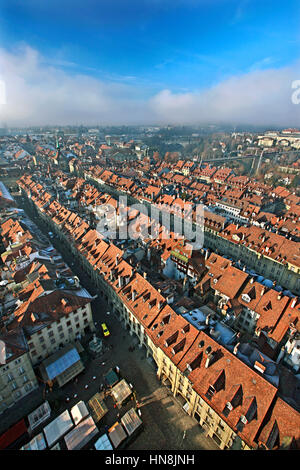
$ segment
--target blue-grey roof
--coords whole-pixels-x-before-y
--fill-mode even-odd
[[[52,363],[48,366],[46,368],[47,373],[50,380],[54,379],[56,377],[62,373],[66,370],[71,366],[80,360],[80,357],[75,347],[61,357]]]

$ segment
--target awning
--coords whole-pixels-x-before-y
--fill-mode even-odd
[[[24,434],[27,432],[27,428],[24,419],[22,419],[0,436],[0,448],[1,450],[5,449],[10,445],[12,444]]]

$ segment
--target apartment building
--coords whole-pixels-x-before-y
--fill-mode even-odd
[[[16,328],[12,331],[5,331],[0,334],[0,341],[4,343],[5,347],[5,363],[0,365],[0,414],[15,404],[21,399],[36,388],[39,386],[33,369],[28,347],[24,334],[21,328]]]
[[[258,273],[269,279],[273,279],[284,288],[296,293],[300,291],[300,249],[299,244],[280,235],[267,231],[255,226],[247,227],[231,224],[218,234],[218,244],[220,252],[237,260],[243,260],[244,264]]]
[[[91,304],[92,298],[88,292],[84,289],[79,289],[77,291],[70,292],[62,289],[53,291],[48,293],[44,293],[33,300],[24,301],[14,312],[15,320],[9,324],[8,329],[12,331],[16,328],[16,324],[23,329],[29,349],[29,356],[33,366],[41,362],[41,361],[68,343],[73,342],[88,332],[94,331],[95,328],[92,317]]]
[[[98,238],[87,228],[83,230],[79,224],[67,226],[64,222],[62,233],[66,240],[75,237],[71,250],[78,254],[80,262],[92,278],[96,281],[100,291],[107,297],[110,307],[118,316],[129,333],[137,337],[141,348],[145,348],[147,355],[152,357],[156,365],[158,377],[168,384],[174,395],[181,403],[187,413],[194,417],[204,429],[206,434],[212,437],[221,448],[255,449],[259,446],[270,448],[290,448],[299,438],[299,413],[291,407],[287,418],[283,415],[285,411],[278,397],[278,388],[264,377],[264,357],[257,361],[256,368],[246,364],[237,353],[237,345],[232,345],[232,349],[223,346],[206,332],[200,331],[175,312],[164,297],[142,276],[135,271],[122,257],[122,250]],[[275,421],[280,423],[274,436]],[[236,285],[235,296],[239,291]]]

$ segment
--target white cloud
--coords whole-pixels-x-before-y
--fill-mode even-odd
[[[76,74],[63,71],[58,64],[50,63],[35,50],[25,44],[12,52],[0,49],[0,79],[4,80],[6,91],[6,104],[0,104],[0,124],[5,122],[9,125],[78,124],[84,123],[91,124],[188,123],[227,122],[236,124],[289,125],[300,125],[300,106],[292,103],[292,82],[300,78],[299,64],[279,69],[269,69],[252,71],[246,74],[230,78],[208,89],[193,92],[175,93],[168,89],[164,89],[150,98],[143,98],[149,95],[149,88],[144,92],[142,81],[133,80],[127,84],[121,80],[100,80],[85,74]]]
[[[179,94],[175,94],[168,90],[163,90],[151,100],[151,108],[162,118],[170,122],[223,122],[265,125],[277,125],[300,124],[300,105],[298,108],[292,101],[292,83],[295,78],[300,76],[300,70],[298,66],[293,66],[276,70],[276,69],[261,70],[228,79],[209,89],[199,92]]]

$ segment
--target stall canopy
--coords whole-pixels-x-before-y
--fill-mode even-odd
[[[43,422],[47,420],[50,416],[51,412],[51,409],[49,404],[47,400],[35,410],[31,413],[28,416],[29,427],[31,431],[33,430]]]
[[[81,360],[79,353],[75,345],[68,344],[62,349],[53,354],[42,363],[41,368],[42,375],[44,376],[47,381],[51,381],[56,380],[60,387],[67,383],[79,374],[84,368],[84,366]]]
[[[57,441],[68,431],[73,427],[73,423],[70,415],[67,409],[54,420],[46,426],[43,430],[49,447],[53,445]]]
[[[79,401],[75,406],[71,408],[71,413],[73,420],[75,424],[76,425],[86,417],[89,415],[89,412],[84,402],[83,401]]]
[[[19,450],[43,450],[47,448],[46,442],[44,438],[43,433],[41,433],[36,436],[27,444],[20,448],[22,449]]]
[[[88,402],[88,406],[91,412],[91,414],[95,422],[97,422],[101,420],[105,415],[108,411],[108,409],[100,393],[96,393]]]
[[[64,437],[65,442],[68,450],[79,450],[87,444],[92,438],[98,434],[98,430],[91,416],[82,421],[71,431]]]
[[[96,450],[105,450],[103,451],[109,450],[113,450],[113,447],[106,433],[98,439],[94,445]]]
[[[113,445],[116,449],[127,437],[126,433],[121,424],[117,422],[109,429],[109,438],[113,444]]]
[[[111,389],[111,394],[117,404],[122,404],[132,393],[132,391],[125,379],[123,379]]]
[[[142,422],[138,415],[134,409],[135,408],[131,408],[121,419],[121,422],[126,431],[129,436],[133,434],[142,424]]]
[[[107,385],[111,387],[116,384],[119,380],[119,379],[116,373],[113,369],[111,369],[104,375],[104,379]]]
[[[27,429],[26,424],[24,419],[22,419],[10,428],[4,433],[0,436],[0,449],[2,450],[7,448],[11,445],[26,433],[27,433]]]

